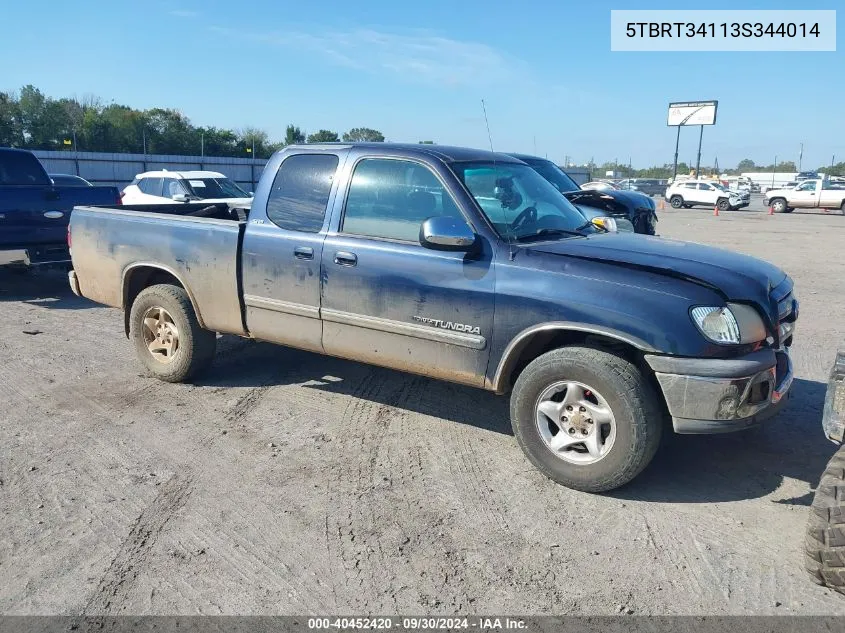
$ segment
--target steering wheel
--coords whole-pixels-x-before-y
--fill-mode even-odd
[[[511,224],[511,229],[515,231],[525,225],[532,223],[536,223],[538,215],[537,209],[533,206],[529,206],[520,213]]]

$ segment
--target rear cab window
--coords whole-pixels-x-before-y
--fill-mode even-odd
[[[0,151],[0,185],[38,185],[51,186],[52,182],[35,156],[27,152],[15,151]]]
[[[266,211],[268,219],[281,229],[311,233],[318,233],[323,226],[334,177],[338,167],[339,157],[333,154],[298,154],[287,157],[280,166],[272,185],[268,199]]]

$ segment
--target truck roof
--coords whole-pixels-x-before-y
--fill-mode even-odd
[[[211,171],[180,171],[158,170],[144,172],[136,175],[136,178],[153,177],[166,177],[186,179],[221,178],[228,178],[223,173]]]
[[[322,143],[291,145],[286,147],[285,150],[293,149],[300,150],[329,149],[333,150],[355,148],[373,149],[385,151],[399,151],[407,155],[434,156],[445,162],[488,161],[492,160],[503,163],[519,163],[523,162],[510,155],[486,150],[441,145],[401,143],[369,142],[360,143]]]

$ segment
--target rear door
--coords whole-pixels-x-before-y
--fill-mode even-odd
[[[492,249],[487,248],[477,255],[432,250],[419,244],[420,224],[430,217],[449,216],[470,224],[455,202],[456,179],[441,166],[410,158],[358,155],[348,180],[345,202],[339,197],[323,251],[322,290],[323,347],[329,354],[478,386],[483,385],[492,333],[494,304],[494,270]]]
[[[820,200],[819,205],[828,208],[839,208],[842,204],[845,197],[845,184],[829,181],[823,181],[821,185]]]
[[[160,177],[146,177],[139,180],[137,186],[142,195],[141,200],[137,203],[133,202],[133,204],[159,204],[173,202],[164,198],[162,194],[163,184],[164,179]]]
[[[253,205],[243,243],[243,288],[247,327],[253,337],[314,351],[322,351],[322,329],[320,319],[320,266],[327,219],[326,209],[335,195],[337,170],[345,158],[345,149],[334,152],[299,153],[286,155],[278,167],[269,192],[259,191],[256,199],[267,199],[266,205]]]

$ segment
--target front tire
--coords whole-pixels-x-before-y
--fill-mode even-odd
[[[564,347],[543,354],[528,365],[516,380],[511,399],[512,427],[517,440],[529,460],[550,479],[567,487],[588,492],[605,492],[626,484],[642,471],[652,459],[659,445],[662,427],[662,413],[653,389],[639,368],[627,360],[608,352],[588,347]]]
[[[806,532],[805,545],[805,566],[813,581],[818,584],[827,586],[845,595],[845,445],[834,454],[829,462],[816,489]]]
[[[683,206],[683,200],[679,195],[675,195],[670,198],[670,205],[675,209],[679,209]]]
[[[731,209],[730,201],[726,198],[720,198],[717,202],[717,206],[720,211],[727,211]]]
[[[213,360],[216,348],[216,333],[204,329],[200,326],[188,294],[182,287],[166,284],[160,284],[146,288],[136,298],[130,311],[130,337],[134,344],[137,356],[149,373],[163,381],[172,382],[184,382],[208,368]]]
[[[789,212],[787,207],[786,200],[781,198],[778,198],[770,201],[770,205],[774,213],[784,213]]]

